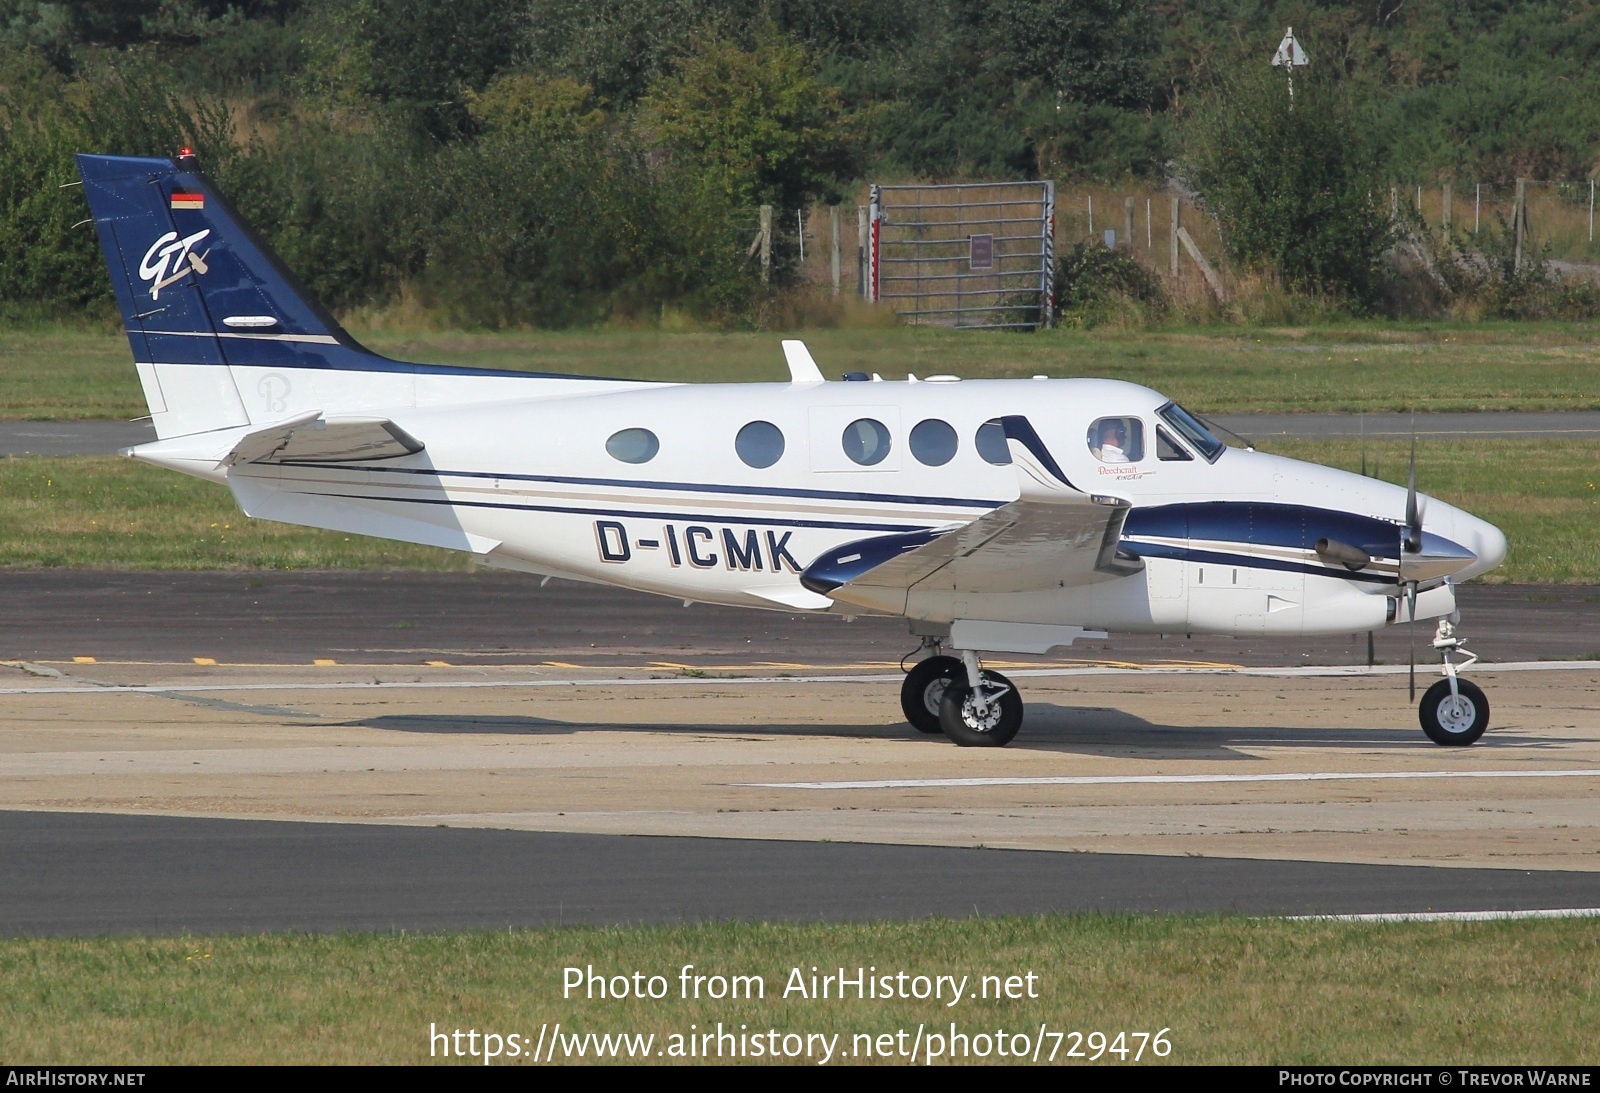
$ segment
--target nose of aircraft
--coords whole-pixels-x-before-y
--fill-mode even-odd
[[[1471,552],[1476,558],[1453,574],[1454,581],[1461,582],[1493,570],[1503,562],[1509,548],[1504,533],[1496,526],[1467,512],[1430,499],[1423,519],[1427,531],[1436,533]]]

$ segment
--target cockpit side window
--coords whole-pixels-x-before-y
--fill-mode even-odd
[[[1163,461],[1192,461],[1193,457],[1162,425],[1156,426],[1158,458]]]
[[[1138,417],[1128,416],[1124,417],[1109,417],[1097,419],[1089,428],[1087,440],[1091,452],[1100,462],[1114,464],[1139,462],[1144,456],[1144,441],[1142,421]]]
[[[1157,415],[1204,456],[1210,462],[1215,462],[1225,449],[1225,444],[1211,433],[1199,421],[1177,404],[1170,402],[1157,411]]]

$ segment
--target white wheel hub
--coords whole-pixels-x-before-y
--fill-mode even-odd
[[[1437,713],[1440,727],[1450,733],[1464,733],[1472,728],[1477,713],[1475,704],[1466,695],[1447,695],[1440,704]]]

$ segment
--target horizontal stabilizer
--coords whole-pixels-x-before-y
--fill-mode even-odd
[[[246,463],[334,462],[381,460],[414,454],[423,450],[424,445],[391,421],[377,418],[324,418],[318,411],[245,434],[220,462],[230,467]]]

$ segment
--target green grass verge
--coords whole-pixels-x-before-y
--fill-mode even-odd
[[[227,487],[119,457],[28,457],[0,458],[0,566],[34,568],[59,567],[168,570],[398,568],[463,571],[472,564],[464,553],[251,519],[241,513]]]
[[[117,457],[0,458],[0,567],[71,567],[120,569],[391,568],[464,571],[471,564],[466,554],[249,519],[241,515],[225,487]],[[1507,562],[1489,580],[1600,583],[1600,443],[1580,440],[1452,440],[1425,442],[1419,450],[1419,482],[1422,490],[1494,522],[1506,532],[1512,548]],[[1275,440],[1265,446],[1276,453],[1353,470],[1360,467],[1361,444],[1354,440],[1308,441]],[[1409,444],[1369,442],[1368,458],[1385,480],[1404,481]]]
[[[1600,939],[1592,919],[1464,924],[1360,924],[1188,917],[1083,916],[919,921],[868,925],[746,925],[548,930],[408,936],[362,934],[159,939],[11,940],[0,944],[0,1057],[12,1064],[411,1063],[430,1061],[429,1026],[538,1038],[541,1025],[561,1023],[563,1033],[653,1033],[660,1049],[672,1034],[711,1029],[839,1034],[839,1048],[860,1050],[857,1034],[933,1031],[1037,1033],[1041,1023],[1058,1032],[1168,1032],[1170,1063],[1337,1064],[1587,1063],[1600,1014]],[[808,978],[814,965],[821,973],[865,967],[882,974],[966,975],[974,992],[982,976],[1035,976],[1036,998],[960,1002],[782,997],[792,968]],[[563,998],[563,968],[592,966],[599,975],[663,975],[668,997],[658,1001]],[[701,975],[761,975],[765,1000],[682,1000],[678,971],[687,963]]]
[[[1147,331],[1053,331],[1030,335],[879,326],[802,332],[826,375],[875,371],[889,378],[946,373],[972,377],[1047,375],[1111,377],[1147,384],[1204,412],[1570,409],[1600,407],[1600,326],[1593,324],[1395,324],[1354,322],[1315,328],[1206,328]],[[787,378],[777,334],[684,333],[604,329],[572,332],[394,334],[357,332],[372,348],[395,357],[430,362],[680,381],[755,381]],[[114,333],[45,327],[0,332],[0,419],[132,418],[146,414],[126,342]]]

